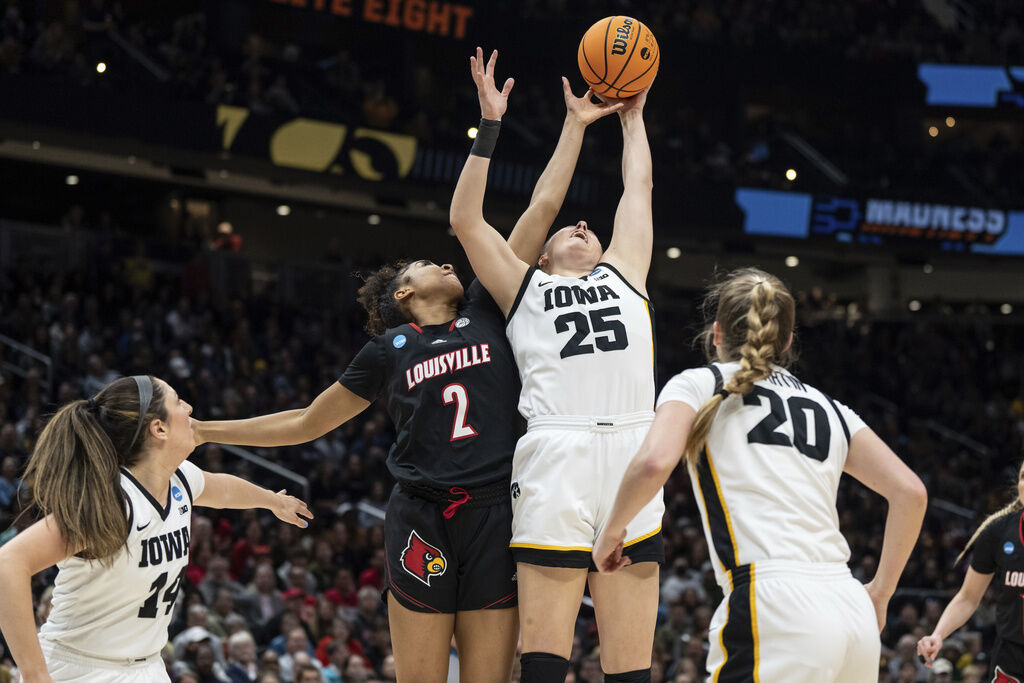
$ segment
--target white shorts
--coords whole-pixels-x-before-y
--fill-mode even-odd
[[[512,484],[513,525],[510,546],[517,561],[549,566],[591,568],[590,552],[598,534],[603,530],[627,467],[638,451],[653,418],[653,413],[645,411],[626,415],[602,417],[547,416],[530,419],[527,432],[518,442],[513,461]],[[627,526],[625,553],[636,562],[664,560],[664,550],[660,532],[664,508],[663,496],[660,491]]]
[[[118,660],[93,657],[70,648],[47,638],[40,638],[40,643],[47,665],[48,672],[55,683],[171,683],[162,659],[158,653],[143,658]]]
[[[766,683],[875,683],[878,679],[880,640],[874,609],[863,585],[852,577],[844,563],[808,563],[767,560],[740,567],[729,573],[733,588],[726,586],[726,595],[712,619],[709,634],[710,648],[707,663],[711,683],[759,681]]]

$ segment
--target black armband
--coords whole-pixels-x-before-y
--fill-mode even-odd
[[[469,154],[490,159],[497,141],[501,125],[501,121],[481,118],[478,128],[478,131]]]

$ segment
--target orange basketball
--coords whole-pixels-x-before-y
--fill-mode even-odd
[[[651,31],[640,20],[624,16],[613,16],[600,20],[588,29],[579,44],[578,63],[582,76],[595,93],[614,98],[626,98],[637,94],[652,82],[658,70],[660,59],[660,49]]]

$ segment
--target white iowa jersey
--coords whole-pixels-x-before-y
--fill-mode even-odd
[[[755,383],[753,391],[746,396],[730,395],[722,404],[712,424],[706,448],[697,467],[689,470],[719,582],[726,586],[724,571],[759,560],[776,559],[809,562],[847,562],[850,547],[840,532],[836,503],[837,490],[849,448],[850,437],[866,425],[856,413],[778,367],[769,378]],[[657,405],[679,400],[697,410],[739,370],[739,363],[715,364],[685,371],[670,380],[660,394]]]
[[[189,552],[191,511],[194,499],[202,493],[204,486],[203,471],[186,460],[171,478],[167,500],[159,504],[126,469],[121,471],[121,485],[128,499],[129,534],[126,547],[115,558],[112,566],[106,568],[100,562],[71,557],[59,563],[52,601],[52,610],[39,634],[85,654],[106,658],[129,658],[144,657],[158,652],[166,643],[173,604],[183,580]]]
[[[526,419],[546,415],[607,416],[652,410],[655,396],[653,311],[648,300],[640,294],[608,263],[600,263],[589,275],[580,278],[552,275],[531,267],[527,273],[509,315],[506,332],[515,356],[522,382],[519,410]]]

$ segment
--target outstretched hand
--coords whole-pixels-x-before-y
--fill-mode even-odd
[[[482,48],[477,47],[475,56],[470,56],[471,73],[477,88],[482,117],[491,120],[500,120],[507,109],[507,100],[514,84],[514,78],[508,78],[500,92],[496,89],[494,78],[494,72],[498,51],[494,50],[485,65]]]
[[[593,561],[601,573],[611,573],[631,564],[631,559],[622,555],[624,547],[625,529],[618,533],[611,533],[606,528],[598,537],[592,550]]]
[[[305,503],[301,500],[287,494],[285,489],[275,493],[276,499],[275,504],[272,510],[276,517],[282,521],[289,523],[301,528],[308,527],[308,520],[313,519],[313,515]]]
[[[606,97],[601,95],[596,96],[604,102],[610,104],[619,103],[623,105],[619,111],[620,115],[630,111],[642,111],[645,105],[648,94],[652,86],[649,85],[636,95],[626,98],[619,99]]]
[[[595,103],[593,89],[588,89],[582,97],[576,98],[572,91],[568,79],[563,76],[562,81],[564,98],[568,115],[573,117],[585,126],[607,115],[620,110],[625,106],[622,101],[610,100],[601,100]]]

